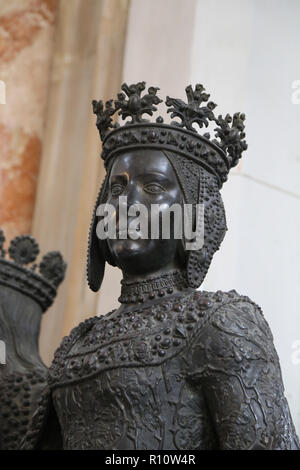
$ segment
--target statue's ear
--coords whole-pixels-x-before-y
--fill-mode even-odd
[[[100,202],[103,202],[105,192],[107,177],[106,177],[99,192],[98,196],[94,210],[92,222],[90,228],[88,249],[87,264],[87,277],[89,288],[96,293],[99,289],[103,280],[105,268],[105,259],[104,252],[101,248],[100,241],[97,236],[96,229],[98,221],[97,219],[96,212]]]
[[[103,280],[105,268],[105,261],[103,253],[100,248],[99,241],[96,234],[96,230],[97,220],[94,215],[90,230],[89,244],[88,248],[87,271],[88,285],[92,291],[97,292],[99,289]]]

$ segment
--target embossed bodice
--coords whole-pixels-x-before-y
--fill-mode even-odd
[[[188,449],[211,448],[214,442],[214,436],[206,405],[200,387],[189,382],[187,378],[190,366],[187,340],[200,316],[192,302],[190,306],[189,315],[185,314],[182,302],[177,299],[160,303],[148,308],[138,308],[118,316],[113,312],[108,316],[97,318],[90,330],[84,335],[75,340],[67,355],[63,370],[66,375],[66,382],[74,380],[85,369],[90,376],[75,383],[71,386],[65,385],[55,388],[53,395],[54,404],[63,430],[65,448],[139,449]],[[93,361],[100,361],[95,368],[96,374],[93,373]],[[99,367],[103,371],[99,375]]]
[[[293,449],[299,445],[285,397],[278,359],[270,330],[259,308],[247,298],[232,291],[228,293],[194,292],[163,300],[150,307],[138,307],[118,315],[116,311],[102,317],[91,318],[74,329],[58,350],[49,372],[49,389],[33,420],[40,428],[27,437],[27,445],[43,446],[42,424],[48,420],[46,410],[51,399],[59,422],[64,449],[161,449],[165,450],[180,449],[188,450],[221,448],[226,449]]]

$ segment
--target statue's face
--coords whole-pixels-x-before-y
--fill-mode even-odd
[[[116,265],[120,267],[124,273],[131,275],[145,274],[157,271],[178,267],[178,253],[182,243],[180,239],[175,239],[171,228],[171,237],[166,239],[160,234],[158,239],[151,238],[151,205],[159,203],[162,216],[174,203],[181,204],[182,200],[181,190],[172,166],[163,153],[157,150],[135,150],[124,153],[117,157],[112,167],[109,180],[108,197],[107,202],[115,207],[114,214],[116,226],[117,239],[107,238],[108,247]],[[126,204],[126,209],[134,204],[141,204],[147,209],[148,233],[148,240],[143,237],[135,240],[130,237],[130,227],[137,221],[137,217],[129,214],[127,218],[128,229],[126,234],[122,231],[122,236],[127,235],[126,239],[119,239],[122,227],[119,214],[123,214],[122,205]]]

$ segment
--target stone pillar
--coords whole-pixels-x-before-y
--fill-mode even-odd
[[[42,138],[48,87],[48,80],[52,54],[53,37],[57,0],[14,0],[10,1],[0,0],[0,75],[2,94],[5,85],[6,104],[3,104],[3,95],[0,105],[0,226],[4,229],[8,239],[22,233],[29,233],[31,229],[37,183],[42,149]]]
[[[103,165],[100,156],[100,141],[91,104],[92,98],[107,99],[116,95],[120,89],[129,0],[60,0],[58,12],[50,87],[46,123],[43,156],[39,180],[33,227],[33,234],[39,241],[42,250],[49,249],[60,249],[68,265],[66,279],[58,296],[57,301],[47,316],[43,318],[41,333],[41,354],[47,365],[51,361],[54,351],[64,336],[83,319],[97,313],[97,295],[89,290],[86,279],[86,257],[89,227],[98,190],[104,175]]]

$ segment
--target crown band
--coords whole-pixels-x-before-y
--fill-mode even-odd
[[[44,255],[39,265],[34,264],[39,253],[39,249],[38,245],[33,237],[29,235],[24,235],[18,236],[11,241],[9,247],[8,251],[10,259],[5,258],[7,252],[3,249],[5,238],[3,231],[0,228],[0,284],[18,291],[34,299],[41,307],[45,312],[53,302],[57,292],[57,288],[64,278],[66,265],[60,253],[55,250]],[[23,266],[31,264],[31,268]]]
[[[0,258],[0,285],[4,285],[19,291],[35,300],[41,307],[44,313],[51,305],[56,295],[56,289],[52,284],[38,274],[23,267],[9,260],[3,259]]]
[[[177,153],[200,164],[208,171],[216,176],[220,187],[226,179],[229,169],[229,165],[225,153],[215,144],[204,137],[188,130],[169,126],[165,124],[149,123],[142,123],[133,125],[120,127],[112,131],[103,141],[102,157],[107,168],[110,160],[116,155],[125,151],[134,150],[143,148],[147,149],[164,150]]]

